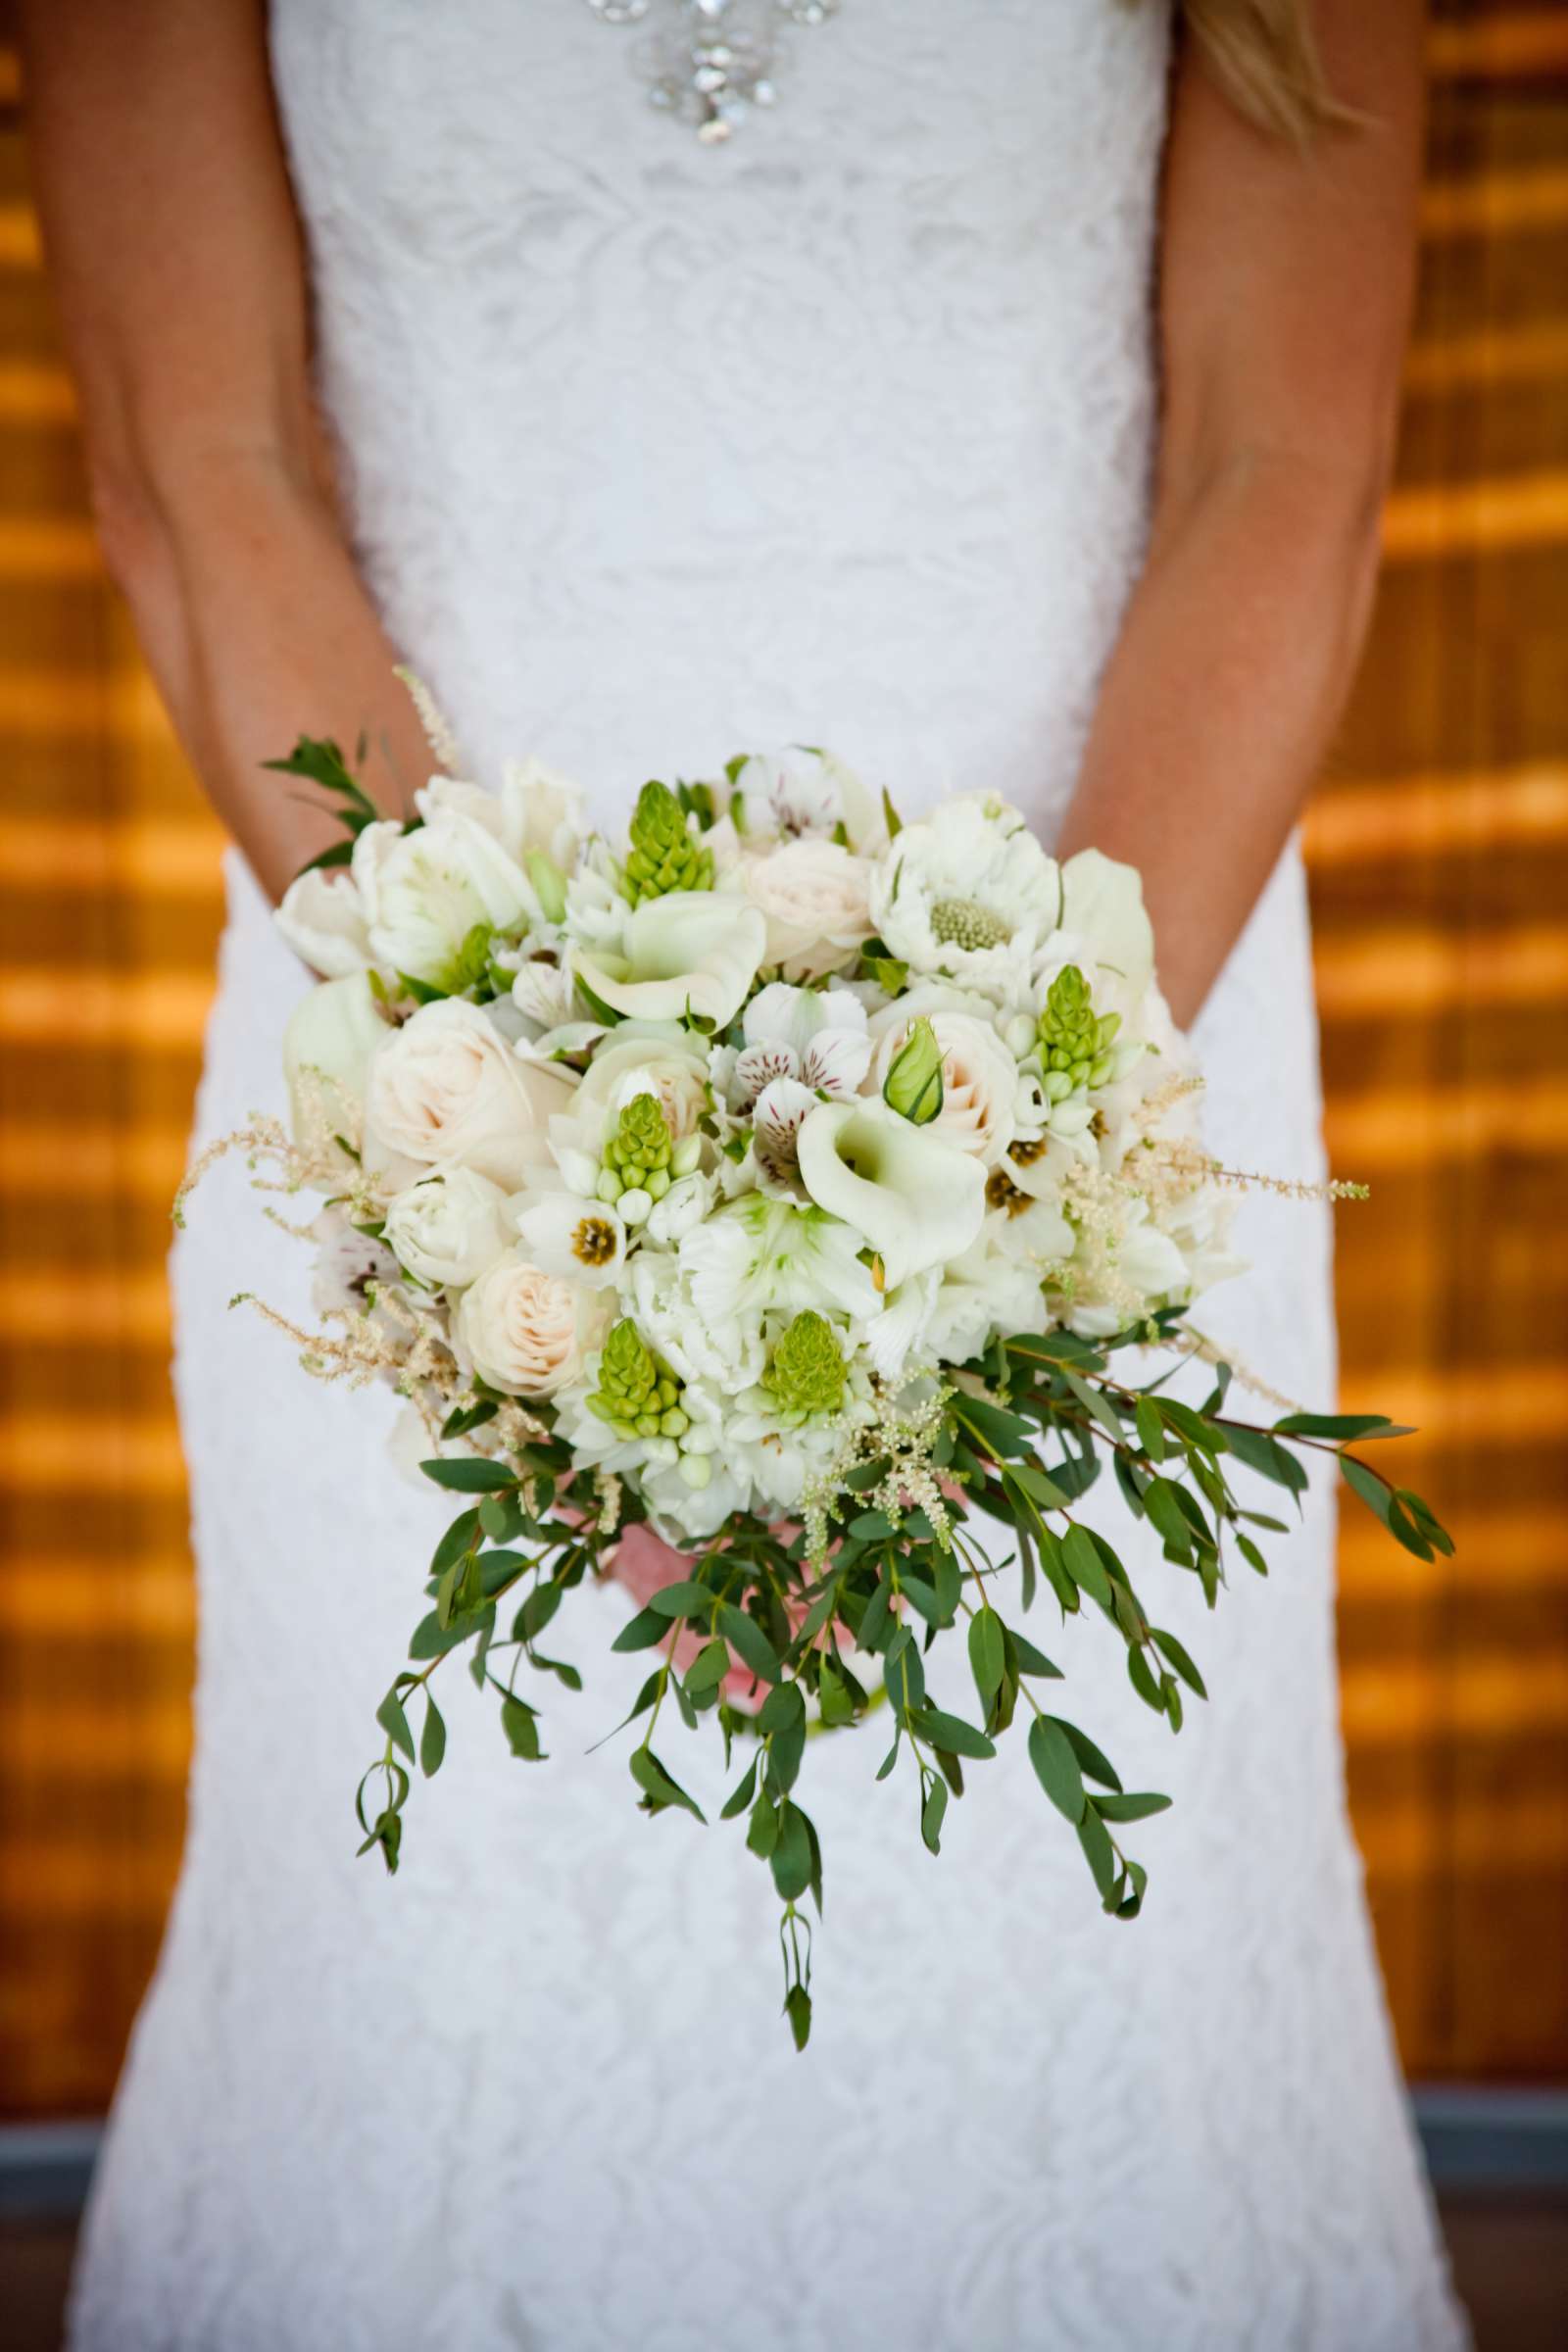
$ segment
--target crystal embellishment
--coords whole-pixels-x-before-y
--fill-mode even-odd
[[[727,141],[752,109],[773,104],[781,39],[791,27],[821,25],[836,12],[837,0],[586,0],[602,23],[617,27],[649,25],[637,62],[648,76],[651,103],[692,128],[704,144],[716,145]]]

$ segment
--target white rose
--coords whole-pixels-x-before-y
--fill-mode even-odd
[[[454,1332],[479,1377],[502,1392],[528,1396],[546,1396],[579,1376],[585,1355],[601,1339],[613,1308],[606,1296],[565,1278],[545,1274],[514,1250],[495,1262],[465,1291],[454,1315]]]
[[[513,1237],[507,1213],[507,1196],[497,1184],[468,1167],[456,1167],[421,1179],[392,1200],[385,1218],[384,1239],[402,1265],[419,1281],[438,1287],[469,1284],[510,1247]]]
[[[848,963],[872,929],[867,904],[870,864],[833,841],[808,836],[742,861],[735,874],[750,903],[761,911],[767,924],[764,961],[779,965],[788,981],[819,977]]]
[[[483,1009],[458,998],[423,1005],[399,1029],[386,1036],[369,1069],[366,1089],[365,1159],[368,1170],[382,1176],[391,1190],[401,1190],[427,1167],[468,1166],[509,1191],[517,1191],[545,1155],[548,1119],[568,1102],[574,1081],[554,1066],[518,1057]]]
[[[458,958],[474,930],[519,931],[537,913],[537,901],[523,872],[485,824],[455,806],[445,806],[425,824],[409,833],[388,820],[370,824],[357,837],[352,869],[363,903],[371,952],[383,967],[444,989],[459,981]]]
[[[293,1138],[304,1151],[329,1149],[333,1138],[341,1136],[358,1149],[364,1126],[364,1106],[369,1069],[380,1048],[392,1036],[365,973],[321,982],[299,1002],[286,1027],[283,1040],[284,1074],[289,1093]]]
[[[935,1010],[926,1014],[942,1054],[943,1107],[925,1131],[994,1166],[1001,1159],[1015,1134],[1019,1072],[1012,1055],[989,1023],[962,1013]],[[879,1035],[870,1081],[880,1093],[892,1063],[907,1039],[914,1015],[898,1004],[878,1020]]]
[[[373,962],[361,894],[352,874],[343,868],[313,868],[302,873],[290,884],[274,916],[277,929],[304,961],[324,978],[343,978],[365,970]]]

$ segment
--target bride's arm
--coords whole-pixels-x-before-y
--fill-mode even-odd
[[[1162,416],[1151,549],[1107,673],[1061,848],[1095,845],[1143,868],[1167,992],[1180,1022],[1195,1015],[1268,876],[1336,727],[1368,621],[1411,285],[1421,141],[1421,0],[1318,0],[1320,49],[1336,96],[1368,117],[1364,126],[1324,132],[1305,155],[1248,126],[1188,56],[1179,69],[1165,184],[1160,295]]]
[[[398,806],[428,769],[417,724],[390,674],[393,657],[346,549],[309,385],[309,312],[300,237],[274,114],[260,0],[24,0],[23,32],[35,183],[63,325],[80,393],[93,502],[107,560],[132,610],[151,665],[196,771],[265,885],[276,895],[301,861],[330,836],[321,817],[258,763],[288,749],[299,731],[370,741],[368,785],[386,806]]]

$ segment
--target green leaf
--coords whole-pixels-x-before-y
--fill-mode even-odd
[[[1031,1762],[1048,1796],[1070,1823],[1077,1825],[1083,1816],[1087,1799],[1078,1761],[1060,1724],[1049,1717],[1037,1717],[1029,1728],[1028,1746]]]
[[[404,1752],[412,1763],[416,1757],[415,1744],[405,1710],[397,1689],[393,1688],[386,1693],[376,1711],[375,1719],[398,1748]]]
[[[716,1689],[722,1682],[730,1667],[730,1654],[727,1644],[716,1637],[705,1645],[686,1673],[685,1686],[690,1694],[700,1695]]]
[[[1257,1544],[1248,1535],[1238,1532],[1236,1542],[1243,1556],[1258,1575],[1266,1577],[1268,1573],[1266,1560]]]
[[[611,1644],[612,1650],[617,1652],[633,1652],[651,1647],[669,1634],[669,1622],[655,1609],[648,1607],[640,1611],[623,1626]]]
[[[446,1727],[438,1708],[426,1686],[426,1712],[421,1734],[419,1756],[420,1768],[426,1777],[432,1777],[439,1769],[444,1757],[446,1746]]]
[[[643,1792],[649,1809],[655,1812],[669,1808],[685,1809],[706,1826],[706,1818],[694,1800],[672,1778],[649,1748],[643,1746],[633,1750],[628,1760],[631,1776]]]
[[[1173,1635],[1152,1627],[1150,1637],[1167,1662],[1194,1692],[1202,1699],[1207,1697],[1206,1690],[1199,1671],[1185,1648]]]
[[[1036,1463],[1019,1461],[1009,1465],[1008,1476],[1037,1503],[1044,1509],[1060,1509],[1065,1507],[1069,1497]]]
[[[1044,1679],[1063,1679],[1061,1670],[1020,1633],[1009,1628],[1008,1638],[1011,1642],[1018,1669],[1025,1676]]]
[[[1164,1459],[1166,1450],[1164,1426],[1159,1410],[1152,1398],[1146,1395],[1139,1395],[1135,1410],[1135,1421],[1140,1444],[1152,1461],[1158,1463]]]
[[[1080,1727],[1066,1719],[1053,1718],[1068,1740],[1084,1775],[1118,1792],[1121,1788],[1120,1778],[1103,1753]]]
[[[1035,1424],[964,1390],[954,1398],[950,1408],[957,1422],[970,1426],[995,1455],[1020,1458],[1028,1470],[1041,1477],[1030,1458],[1039,1441],[1039,1432]],[[1015,1468],[1010,1474],[1016,1478],[1019,1473]]]
[[[1165,1702],[1162,1690],[1148,1662],[1146,1653],[1142,1648],[1130,1647],[1126,1653],[1129,1676],[1135,1690],[1148,1706],[1162,1716],[1165,1712]]]
[[[940,1854],[940,1834],[948,1803],[948,1785],[938,1773],[929,1777],[924,1792],[920,1822],[921,1838],[932,1855]]]
[[[812,2007],[810,1996],[803,1983],[793,1984],[786,1996],[784,2010],[790,2026],[797,2054],[804,2051],[809,2039]]]
[[[1169,1808],[1172,1801],[1167,1795],[1149,1792],[1098,1794],[1094,1800],[1095,1807],[1103,1819],[1120,1824],[1135,1822],[1157,1814]]]
[[[1108,1608],[1112,1606],[1112,1592],[1109,1578],[1088,1529],[1078,1522],[1073,1522],[1062,1541],[1062,1556],[1067,1569],[1075,1584],[1102,1605]]]
[[[1225,1430],[1228,1450],[1253,1471],[1295,1494],[1304,1491],[1308,1483],[1306,1471],[1298,1459],[1269,1433],[1235,1424]]]
[[[1275,1434],[1307,1436],[1345,1442],[1384,1439],[1415,1434],[1410,1430],[1396,1426],[1386,1416],[1374,1414],[1352,1415],[1328,1415],[1298,1411],[1285,1416],[1272,1425]]]
[[[426,1459],[419,1466],[423,1473],[440,1487],[459,1492],[479,1494],[500,1493],[517,1488],[517,1473],[499,1463],[478,1458],[460,1457],[451,1459]]]
[[[710,1589],[691,1581],[682,1581],[663,1588],[651,1596],[648,1606],[655,1613],[667,1620],[707,1613],[712,1609],[716,1596]]]
[[[1108,1832],[1092,1803],[1086,1806],[1083,1816],[1077,1825],[1078,1837],[1102,1900],[1108,1902],[1117,1878],[1114,1849]]]
[[[1182,1508],[1177,1488],[1168,1480],[1157,1477],[1151,1480],[1144,1496],[1144,1506],[1152,1525],[1162,1539],[1168,1556],[1173,1556],[1183,1563],[1190,1562],[1192,1554],[1193,1532]]]
[[[769,1859],[775,1847],[779,1832],[779,1813],[764,1792],[759,1795],[751,1813],[746,1842],[749,1850],[763,1860]]]
[[[911,1727],[934,1745],[953,1754],[978,1760],[990,1760],[996,1753],[994,1743],[987,1736],[963,1719],[937,1709],[925,1708],[915,1717],[911,1717]]]
[[[758,1768],[760,1758],[755,1753],[740,1782],[721,1807],[720,1819],[735,1819],[751,1804],[755,1790]]]
[[[786,1799],[780,1809],[778,1835],[769,1860],[776,1889],[782,1899],[792,1901],[805,1893],[810,1885],[812,1872],[811,1844],[806,1818],[799,1808]]]
[[[503,1698],[501,1712],[502,1726],[514,1756],[521,1760],[540,1761],[541,1753],[536,1713],[526,1703],[509,1692]]]
[[[969,1660],[978,1694],[984,1709],[989,1711],[1003,1681],[1006,1662],[1004,1627],[998,1613],[987,1605],[970,1620],[967,1639]]]
[[[725,1603],[719,1609],[719,1628],[732,1648],[754,1675],[776,1683],[782,1675],[782,1666],[765,1633],[746,1611],[732,1603]]]
[[[805,1721],[805,1700],[799,1685],[794,1682],[781,1682],[770,1691],[759,1711],[757,1719],[759,1730],[765,1736],[792,1730]]]
[[[1102,1391],[1087,1382],[1069,1366],[1063,1364],[1059,1369],[1061,1378],[1078,1399],[1093,1416],[1112,1445],[1125,1444],[1126,1434],[1118,1414]]]

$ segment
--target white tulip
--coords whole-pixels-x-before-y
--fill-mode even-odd
[[[474,930],[518,931],[537,915],[537,900],[523,872],[485,824],[454,806],[445,806],[426,824],[409,833],[389,821],[370,824],[357,837],[352,869],[364,905],[370,948],[381,966],[439,988],[455,982],[460,953]]]
[[[366,973],[321,982],[300,1001],[287,1024],[283,1040],[283,1059],[295,1142],[306,1151],[327,1150],[339,1135],[358,1150],[364,1127],[366,1095],[369,1068],[380,1047],[392,1037]]]
[[[399,1030],[386,1033],[368,1072],[366,1087],[365,1165],[392,1190],[401,1190],[427,1167],[469,1166],[510,1192],[519,1191],[546,1155],[549,1118],[568,1102],[574,1082],[569,1073],[521,1056],[511,1048],[485,1010],[461,999],[450,999],[421,1006]]]
[[[579,949],[575,966],[597,998],[621,1014],[653,1021],[708,1020],[716,1030],[726,1027],[740,1007],[762,960],[767,928],[762,913],[733,896],[709,892],[674,892],[641,902],[626,918],[620,955],[600,959]]]
[[[471,1282],[510,1247],[514,1238],[507,1212],[508,1196],[500,1187],[471,1168],[458,1167],[429,1175],[396,1196],[388,1206],[383,1237],[401,1264],[417,1280],[433,1287],[462,1286]]]
[[[367,969],[372,962],[364,906],[357,883],[347,869],[313,867],[297,876],[289,886],[274,916],[277,929],[303,960],[325,979],[347,977]]]
[[[984,1222],[986,1175],[980,1160],[933,1138],[878,1101],[820,1104],[803,1124],[797,1146],[801,1178],[815,1203],[858,1233],[881,1259],[885,1285],[895,1289],[911,1275],[951,1259],[974,1242]]]

